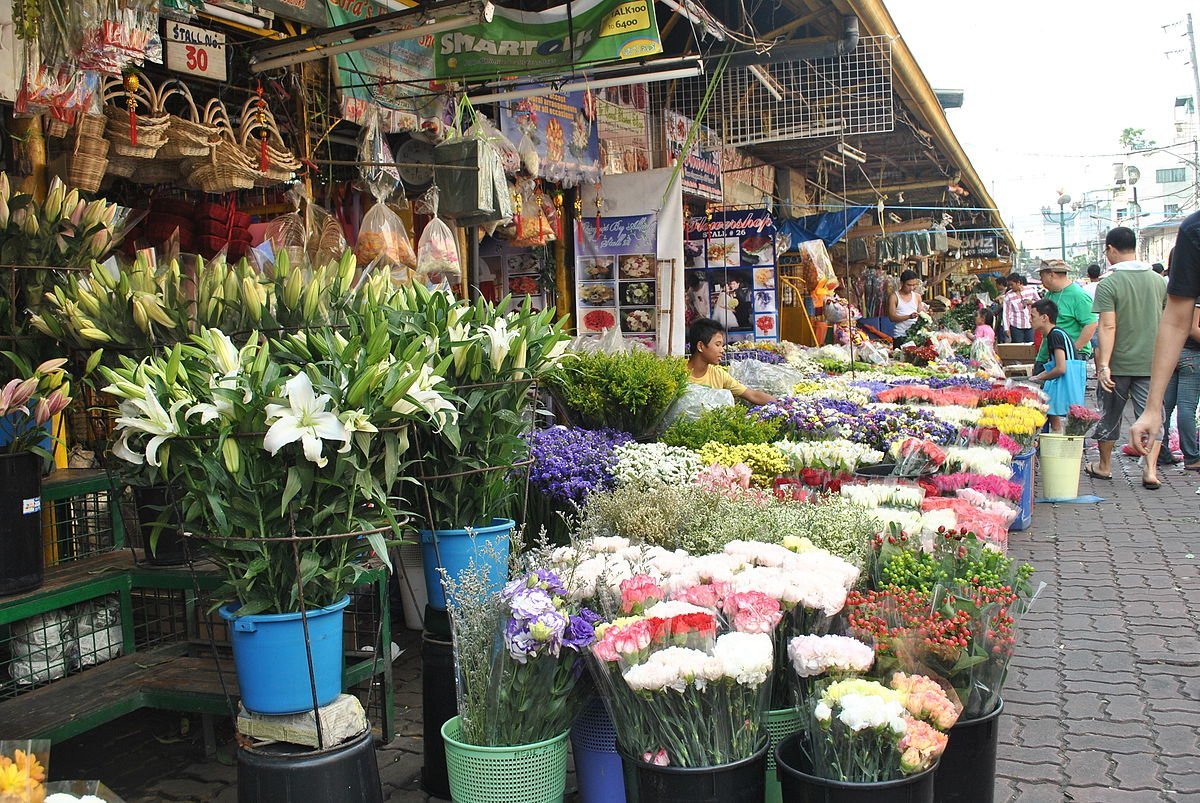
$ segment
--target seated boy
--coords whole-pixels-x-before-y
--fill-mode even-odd
[[[724,356],[726,337],[725,327],[717,321],[709,318],[701,318],[694,321],[688,329],[687,338],[691,353],[688,362],[690,383],[713,388],[730,390],[734,396],[752,405],[759,405],[774,401],[774,397],[761,391],[748,388],[732,377],[727,370],[720,365]]]

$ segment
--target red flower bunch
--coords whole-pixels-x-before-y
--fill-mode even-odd
[[[904,385],[887,388],[877,394],[877,401],[884,403],[933,403],[934,391],[928,387],[917,385]]]
[[[800,477],[802,482],[809,487],[833,494],[839,493],[843,483],[852,479],[852,475],[846,474],[836,474],[824,469],[806,468],[801,470]]]
[[[1017,455],[1024,451],[1024,447],[1019,442],[994,427],[977,427],[975,428],[964,428],[960,433],[961,440],[964,445],[1000,446],[1013,455]]]
[[[933,346],[926,344],[927,345],[917,346],[913,345],[905,346],[902,350],[906,361],[919,367],[926,366],[932,362],[936,361],[938,357],[937,351]]]
[[[998,387],[982,393],[979,397],[978,406],[984,406],[998,404],[1006,404],[1019,405],[1026,401],[1037,401],[1039,396],[1037,391],[1024,387]]]
[[[716,638],[717,620],[714,614],[706,612],[692,612],[668,618],[652,618],[648,620],[651,634],[651,643],[655,645],[686,646],[690,643],[689,637],[694,635],[702,639]]]
[[[955,611],[948,616],[940,609],[933,609],[929,595],[915,590],[908,590],[892,587],[881,591],[851,592],[846,603],[851,635],[868,643],[875,642],[877,655],[895,654],[917,644],[923,650],[950,664],[955,663],[968,644],[971,636],[969,612],[963,610]]]
[[[1085,436],[1101,418],[1100,413],[1082,405],[1071,405],[1068,410],[1065,433],[1070,436]]]

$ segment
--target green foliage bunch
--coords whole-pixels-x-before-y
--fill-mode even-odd
[[[569,354],[549,377],[549,384],[556,397],[565,408],[573,423],[588,429],[610,428],[640,436],[651,434],[673,403],[682,395],[688,384],[687,364],[679,358],[664,358],[647,351],[639,350],[613,354],[598,352]]]
[[[672,446],[680,446],[697,451],[711,442],[732,446],[772,443],[780,439],[781,425],[778,421],[751,417],[749,408],[742,405],[731,405],[707,410],[695,419],[679,418],[666,430],[661,439],[665,443]]]

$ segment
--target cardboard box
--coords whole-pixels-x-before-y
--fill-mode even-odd
[[[1003,364],[1018,363],[1032,363],[1037,353],[1037,347],[1033,344],[998,344],[996,347],[997,354]]]

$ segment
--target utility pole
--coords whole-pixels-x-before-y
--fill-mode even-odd
[[[1195,199],[1200,207],[1200,67],[1197,60],[1197,51],[1192,14],[1188,12],[1186,22],[1186,29],[1189,45],[1189,53],[1194,85],[1193,106],[1194,127],[1193,132],[1193,162],[1192,167]]]

